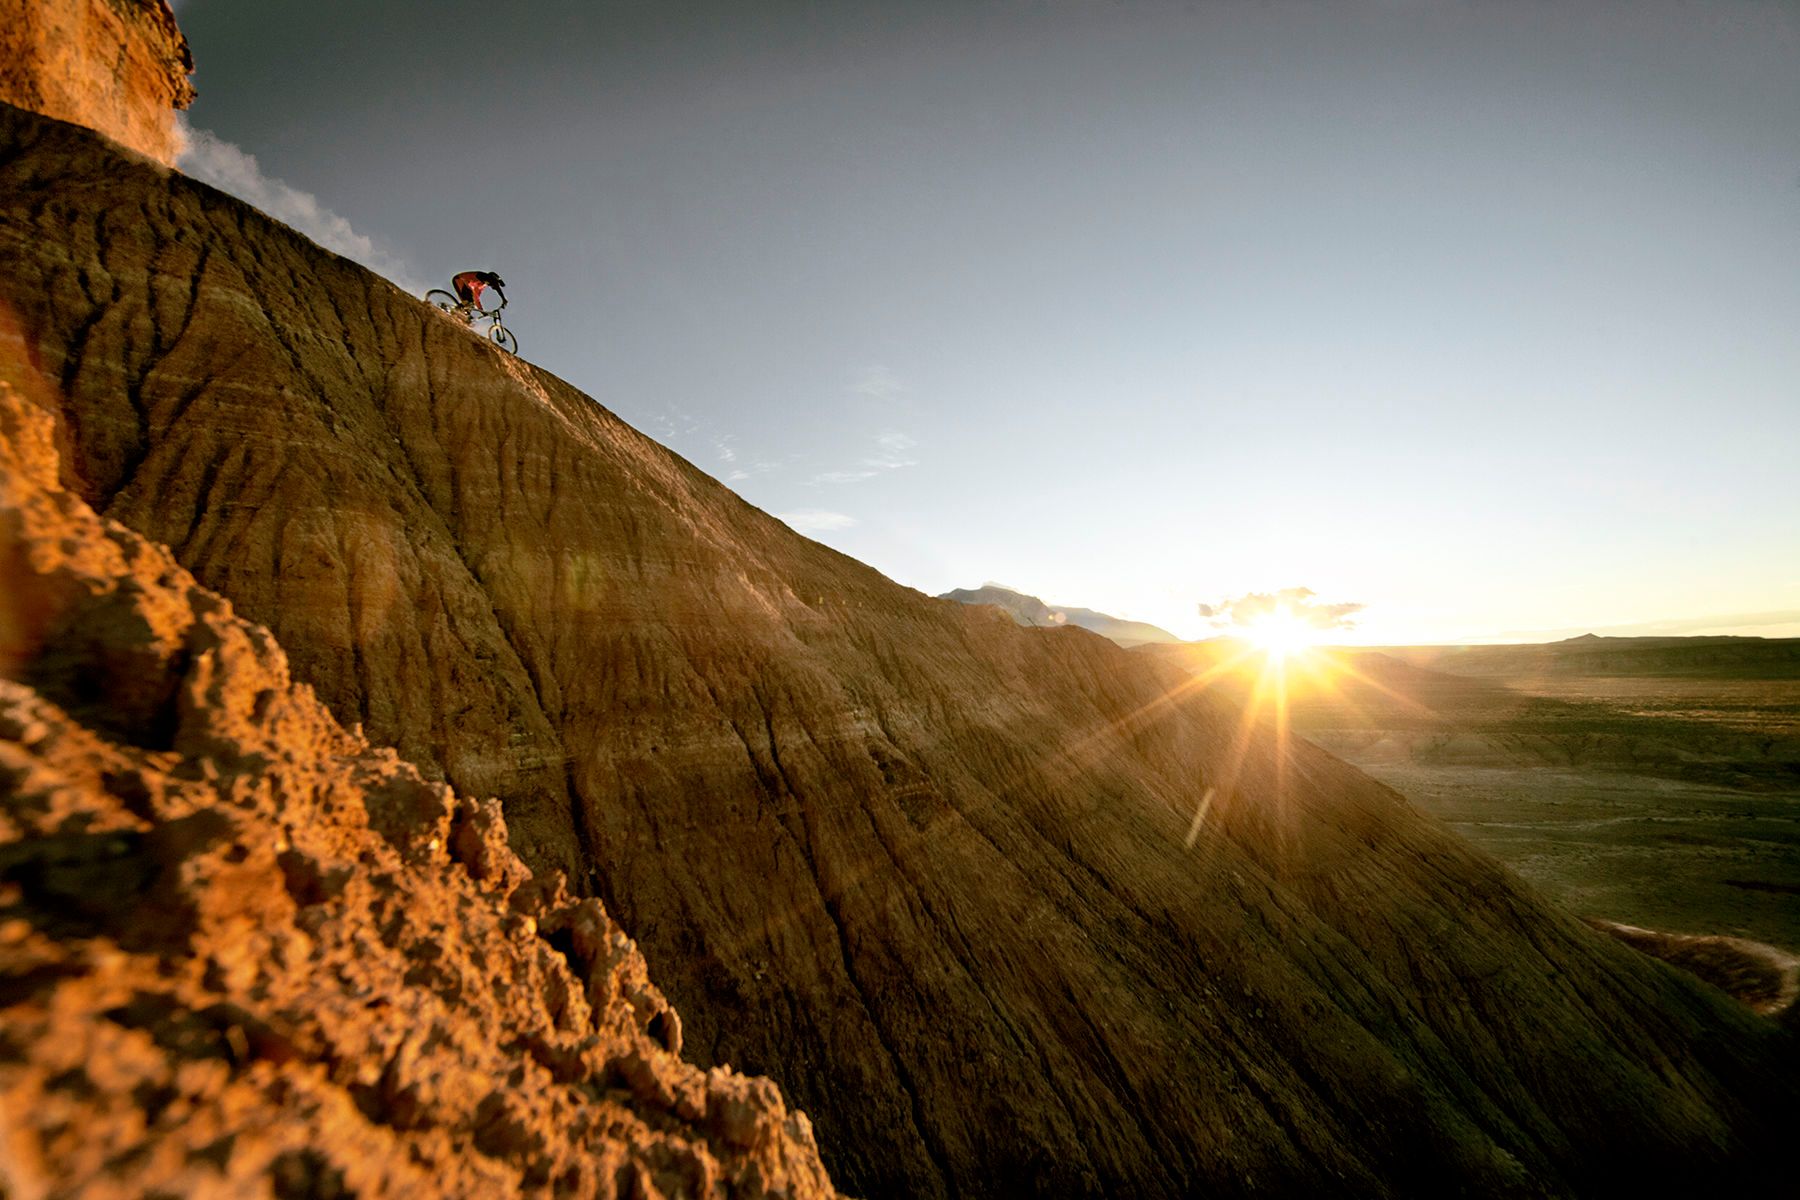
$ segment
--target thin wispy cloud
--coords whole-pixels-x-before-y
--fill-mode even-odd
[[[646,418],[646,424],[652,427],[663,442],[671,442],[685,434],[693,434],[701,428],[701,423],[693,414],[671,403],[665,405],[663,410]]]
[[[719,465],[713,469],[719,479],[728,484],[735,484],[783,470],[792,461],[755,457],[755,449],[747,449],[740,445],[738,434],[721,431],[711,420],[671,403],[666,403],[662,410],[642,416],[644,429],[666,445],[704,466],[710,449],[711,459]]]
[[[419,295],[426,289],[405,262],[370,237],[354,229],[346,219],[323,205],[317,197],[264,173],[254,155],[206,130],[193,127],[182,114],[177,115],[177,128],[181,143],[176,165],[186,174],[240,198],[327,248],[386,277],[402,289]]]
[[[847,528],[858,524],[857,518],[838,512],[821,509],[802,509],[774,515],[798,532],[807,533],[825,532]]]
[[[745,459],[737,444],[737,434],[718,434],[713,436],[712,441],[717,460],[727,466],[722,478],[724,482],[735,483],[780,470],[784,464],[779,461],[763,459]]]
[[[916,439],[900,431],[887,430],[875,435],[876,451],[858,460],[853,466],[817,473],[805,482],[811,485],[830,485],[854,483],[874,477],[883,473],[917,465],[917,460],[910,452],[917,444]]]
[[[728,464],[736,463],[739,451],[731,444],[735,439],[734,435],[724,435],[714,439],[714,446],[719,461]],[[750,478],[750,473],[740,467],[731,467],[723,477],[726,483],[738,482]]]
[[[873,435],[874,450],[847,465],[817,472],[802,482],[808,486],[852,484],[873,478],[884,473],[916,465],[917,461],[911,452],[918,443],[911,435],[890,426]],[[890,419],[906,410],[909,404],[900,398],[909,390],[896,373],[885,365],[871,364],[856,371],[847,387],[847,393],[857,401],[857,407],[881,419]]]
[[[885,431],[877,435],[876,441],[880,451],[874,456],[864,460],[866,465],[879,470],[893,470],[917,464],[909,452],[918,443],[912,436],[896,431]]]
[[[1318,630],[1347,629],[1354,627],[1354,617],[1367,607],[1361,603],[1319,603],[1313,590],[1306,587],[1293,587],[1267,593],[1250,593],[1213,604],[1202,603],[1197,606],[1199,615],[1209,620],[1215,628],[1247,627],[1274,616],[1285,616]]]
[[[844,469],[818,473],[806,482],[810,484],[843,484],[856,482],[873,477],[880,472],[869,469]]]
[[[896,374],[887,367],[879,365],[871,365],[860,369],[849,389],[853,394],[879,400],[888,400],[908,390]]]

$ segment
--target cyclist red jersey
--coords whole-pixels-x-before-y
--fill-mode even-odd
[[[463,271],[454,276],[451,281],[457,296],[472,308],[479,311],[482,307],[481,297],[485,288],[492,287],[500,297],[502,307],[506,304],[503,281],[496,273],[479,271]]]

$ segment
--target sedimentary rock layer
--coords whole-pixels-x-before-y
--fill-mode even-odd
[[[685,1018],[691,1054],[770,1075],[817,1121],[824,1158],[843,1187],[870,1195],[1611,1194],[1637,1181],[1746,1180],[1769,1167],[1800,1077],[1790,1034],[1563,915],[1389,791],[1316,749],[1257,727],[1171,670],[1079,630],[1022,630],[1001,614],[929,599],[790,531],[552,375],[503,354],[371,274],[210,189],[127,162],[81,131],[11,113],[0,120],[0,259],[21,305],[0,327],[22,384],[58,419],[68,485],[113,517],[170,546],[186,567],[276,634],[332,711],[472,795],[499,794],[522,857],[605,899]]]
[[[205,1195],[493,1197],[553,1191],[566,1196],[833,1195],[803,1115],[789,1112],[772,1083],[680,1061],[680,1020],[649,981],[642,957],[595,900],[571,898],[556,879],[532,879],[508,848],[497,805],[462,797],[340,727],[289,670],[274,639],[195,583],[164,549],[98,517],[57,487],[50,418],[0,383],[0,955],[0,1193],[11,1197]]]

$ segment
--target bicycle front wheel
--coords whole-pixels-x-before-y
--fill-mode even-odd
[[[449,311],[455,309],[460,302],[456,296],[449,292],[441,289],[432,289],[426,293],[424,299],[429,303],[443,310]]]
[[[512,333],[501,325],[496,324],[490,330],[490,338],[503,349],[516,356],[518,352],[517,340]]]

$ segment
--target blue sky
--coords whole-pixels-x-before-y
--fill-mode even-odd
[[[795,526],[928,593],[990,581],[1201,636],[1200,603],[1294,586],[1365,607],[1351,636],[1373,641],[1506,637],[1643,627],[1800,634],[1800,8],[1787,4],[789,3],[255,4],[186,0],[177,9],[198,61],[193,169],[325,230],[393,279],[427,287],[468,266],[502,272],[525,353]]]

